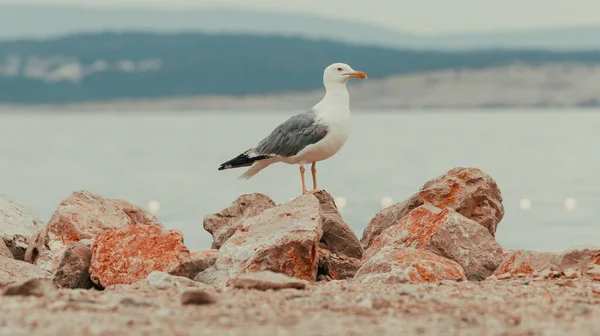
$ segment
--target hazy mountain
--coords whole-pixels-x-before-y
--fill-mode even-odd
[[[445,109],[490,108],[510,109],[519,108],[600,108],[600,65],[568,64],[549,64],[536,66],[520,65],[503,66],[483,69],[445,70],[423,73],[393,76],[385,79],[356,82],[350,86],[352,108],[357,111],[369,109],[410,109],[441,108]],[[112,101],[104,102],[92,102],[43,106],[43,110],[78,111],[167,111],[232,110],[236,111],[249,109],[278,111],[287,109],[298,110],[312,106],[323,96],[323,88],[314,90],[280,94],[268,94],[241,96],[210,96]]]
[[[410,37],[395,31],[368,24],[306,15],[214,8],[183,11],[160,11],[156,9],[106,8],[101,9],[95,8],[51,6],[16,6],[0,5],[0,39],[10,39],[32,37],[55,37],[59,35],[106,31],[133,30],[161,32],[189,32],[232,33],[292,35],[309,38],[326,38],[342,42],[367,43],[377,45],[385,45],[395,41],[401,41]]]
[[[45,40],[25,40],[0,43],[0,101],[14,103],[57,103],[124,99],[181,97],[219,95],[241,95],[292,92],[322,88],[322,72],[324,67],[334,62],[347,62],[357,69],[366,71],[371,79],[385,78],[395,75],[427,72],[448,69],[480,69],[512,64],[528,64],[533,65],[561,63],[600,64],[600,51],[561,52],[517,50],[449,51],[416,51],[347,44],[322,40],[313,40],[300,38],[246,35],[226,35],[191,33],[166,34],[146,33],[103,33],[77,35]]]
[[[600,48],[600,27],[573,27],[553,29],[524,30],[508,32],[496,32],[460,35],[434,36],[421,36],[399,32],[369,24],[307,15],[236,10],[230,9],[199,9],[183,11],[163,11],[148,9],[91,9],[82,7],[30,6],[0,5],[0,39],[14,39],[26,37],[48,37],[74,33],[125,30],[138,30],[160,32],[202,31],[206,32],[292,35],[311,38],[325,38],[336,41],[392,47],[457,49],[474,48],[517,48],[566,49],[592,49],[596,50]]]

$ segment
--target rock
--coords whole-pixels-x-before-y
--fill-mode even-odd
[[[53,276],[54,283],[60,288],[68,288],[73,289],[77,288],[88,289],[93,287],[93,283],[90,278],[89,269],[91,261],[91,249],[81,242],[77,242],[68,245],[66,248],[62,258]]]
[[[243,221],[259,214],[265,210],[275,206],[275,202],[266,195],[257,193],[245,194],[240,196],[227,208],[222,210],[216,214],[208,215],[204,218],[203,226],[205,230],[209,232],[213,237],[212,249],[218,249],[240,228]]]
[[[24,254],[24,261],[34,264],[36,263],[41,252],[47,249],[44,245],[43,234],[43,228],[33,234],[28,240],[29,244]]]
[[[569,269],[565,269],[563,272],[564,277],[568,279],[574,279],[579,278],[579,275],[577,271],[571,268],[567,268]]]
[[[502,262],[502,248],[484,227],[449,208],[442,210],[427,203],[413,210],[397,224],[388,228],[374,240],[370,247],[364,252],[364,258],[369,259],[385,246],[394,246],[406,248],[426,249],[438,255],[455,261],[462,267],[468,280],[483,280],[494,272]]]
[[[371,220],[364,230],[360,241],[364,250],[368,249],[376,238],[386,229],[396,224],[412,210],[407,207],[407,201],[399,203],[387,207],[378,212]]]
[[[353,278],[356,273],[363,263],[360,259],[357,259],[343,255],[344,254],[339,255],[323,248],[319,248],[319,260],[318,267],[319,269],[318,274],[334,280],[341,280],[351,278]]]
[[[259,215],[245,220],[240,228],[220,249],[215,264],[195,277],[195,280],[218,286],[226,286],[229,279],[235,278],[242,273],[262,271],[268,270],[304,280],[312,281],[316,280],[318,261],[317,248],[322,235],[322,223],[324,219],[321,216],[319,201],[314,195],[308,194],[299,197],[287,203],[265,210]]]
[[[216,299],[209,293],[203,290],[197,289],[187,289],[182,292],[181,297],[181,301],[182,305],[187,305],[191,304],[198,305],[203,305],[215,303]]]
[[[568,269],[576,270],[581,276],[585,275],[590,265],[595,264],[600,264],[600,246],[592,246],[594,247],[582,248],[573,248],[565,250],[554,259],[552,269],[559,272],[563,272]]]
[[[364,265],[359,269],[352,281],[362,283],[381,283],[385,284],[406,283],[437,282],[444,280],[462,281],[466,279],[463,270],[459,264],[451,260],[439,256],[426,250],[422,250],[403,248],[392,246],[386,246],[381,249],[374,255],[366,261]]]
[[[4,241],[5,240],[0,239],[0,257],[4,257],[14,259],[14,257],[11,251],[6,245]]]
[[[494,274],[498,276],[503,274],[514,275],[521,273],[529,275],[533,275],[534,272],[540,272],[549,268],[553,263],[557,256],[557,254],[549,252],[539,252],[531,251],[517,250],[508,254],[504,259],[500,266],[495,270]]]
[[[149,285],[157,289],[174,288],[179,288],[192,287],[196,286],[196,282],[186,277],[178,276],[174,276],[170,274],[164,272],[156,271],[152,271],[147,277],[146,279]]]
[[[216,260],[218,254],[218,250],[213,249],[205,251],[191,252],[189,261],[185,261],[171,269],[167,270],[167,273],[174,274],[183,274],[188,278],[192,279],[199,273],[205,270],[214,264]]]
[[[92,250],[90,273],[92,281],[99,286],[106,287],[116,284],[131,284],[139,280],[144,279],[153,271],[177,270],[173,275],[187,276],[191,273],[180,265],[190,261],[190,254],[183,242],[183,237],[180,232],[173,230],[168,231],[157,225],[131,225],[123,229],[107,229],[101,232],[97,233]]]
[[[600,265],[594,264],[590,264],[587,269],[586,271],[586,275],[592,279],[596,281],[600,281]]]
[[[8,285],[22,281],[35,278],[49,278],[50,274],[42,270],[37,266],[21,261],[10,258],[0,257],[0,289]]]
[[[539,274],[541,276],[547,274],[549,276],[555,274],[569,278],[585,277],[586,275],[591,276],[588,272],[589,268],[596,264],[600,264],[600,247],[591,247],[589,248],[576,248],[568,249],[560,253],[528,251],[526,250],[516,250],[506,256],[501,264],[493,274],[499,274],[506,273],[512,275],[520,274],[531,275]]]
[[[18,260],[24,260],[24,255],[27,248],[30,237],[43,227],[43,222],[31,214],[27,208],[11,199],[7,195],[0,194],[0,237],[11,252],[13,257]]]
[[[352,258],[361,259],[363,254],[363,249],[357,237],[347,223],[343,219],[340,214],[333,198],[330,194],[322,190],[313,194],[319,201],[320,211],[320,215],[323,220],[323,235],[320,242],[329,250],[339,255],[342,254]]]
[[[146,278],[133,283],[134,284],[118,284],[109,286],[105,288],[104,292],[155,292],[158,290],[175,290],[180,292],[186,289],[192,289],[211,290],[213,287],[190,279],[182,276],[176,276],[160,271],[152,271]]]
[[[439,208],[450,208],[485,227],[494,238],[498,223],[502,220],[504,213],[501,192],[493,179],[482,171],[476,168],[469,168],[457,167],[434,179],[424,184],[420,191],[404,202],[393,205],[381,211],[375,216],[364,230],[361,240],[363,248],[367,249],[378,235],[387,228],[396,224],[412,210],[426,203]]]
[[[42,297],[44,296],[51,297],[57,294],[57,289],[51,280],[47,279],[33,278],[17,283],[8,286],[4,289],[3,294],[5,296],[31,296]]]
[[[232,287],[238,288],[264,290],[277,290],[286,288],[305,289],[308,283],[304,280],[298,279],[279,273],[268,271],[261,271],[258,272],[242,274],[231,280]]]
[[[52,272],[56,271],[67,245],[83,240],[93,240],[98,233],[108,229],[123,228],[133,225],[143,225],[162,226],[154,216],[142,208],[135,206],[123,200],[113,199],[106,199],[98,195],[85,191],[75,191],[58,205],[48,223],[37,239],[38,243],[31,247],[32,251],[27,252],[31,261],[43,269]]]

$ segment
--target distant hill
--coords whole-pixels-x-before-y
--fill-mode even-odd
[[[214,8],[173,11],[125,8],[91,8],[73,6],[7,5],[0,5],[0,39],[39,38],[55,37],[70,34],[110,31],[147,31],[169,33],[191,32],[264,34],[324,39],[348,43],[400,48],[449,50],[498,48],[519,49],[584,50],[582,49],[600,50],[600,26],[580,27],[571,27],[453,35],[423,36],[381,27],[371,24],[321,17],[312,15]]]
[[[384,78],[395,75],[416,73],[447,69],[478,69],[518,63],[534,65],[565,62],[585,64],[600,64],[600,51],[558,52],[528,50],[438,51],[415,51],[353,45],[322,40],[282,37],[188,33],[170,34],[140,33],[120,33],[83,34],[47,40],[32,40],[0,42],[0,103],[56,103],[130,99],[179,97],[217,95],[241,95],[288,92],[322,88],[322,72],[325,66],[337,61],[350,63],[354,68],[366,71],[371,79]]]
[[[477,109],[552,108],[566,108],[572,109],[592,108],[597,110],[600,106],[600,65],[565,64],[534,65],[513,65],[471,70],[444,70],[422,73],[393,76],[385,79],[362,81],[350,87],[352,109],[357,112],[367,110],[380,109],[397,111],[403,109],[426,109],[430,108],[450,110],[458,108],[462,110],[473,108]],[[216,110],[221,111],[232,110],[236,111],[257,109],[262,111],[301,110],[314,105],[323,95],[323,88],[313,90],[280,94],[267,94],[240,96],[229,96],[223,95],[149,99],[137,99],[113,101],[39,105],[42,110],[75,111],[79,112],[94,111],[189,111]],[[12,105],[3,107],[0,103],[0,109],[19,110],[31,109],[29,105],[21,107]]]

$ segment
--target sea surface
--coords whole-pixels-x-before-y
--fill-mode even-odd
[[[340,152],[329,160],[317,164],[319,186],[345,202],[341,213],[359,237],[369,221],[381,208],[381,199],[388,196],[398,203],[408,198],[426,182],[457,166],[478,167],[492,176],[498,183],[504,199],[505,215],[497,229],[497,239],[506,248],[558,251],[574,246],[600,244],[600,110],[544,110],[495,109],[491,110],[467,110],[355,111],[349,140]],[[218,165],[249,148],[296,111],[178,112],[170,111],[147,113],[142,111],[82,113],[32,110],[0,113],[0,192],[8,195],[27,206],[40,218],[47,221],[58,203],[73,191],[83,189],[111,198],[122,198],[146,208],[153,201],[161,204],[157,216],[167,227],[181,230],[190,250],[209,249],[212,239],[202,226],[203,217],[226,207],[241,193],[263,192],[281,204],[301,193],[298,167],[282,164],[273,165],[249,180],[237,180],[243,169],[217,171]],[[308,168],[306,178],[310,186],[310,174]]]

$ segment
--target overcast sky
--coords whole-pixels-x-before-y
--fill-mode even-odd
[[[170,9],[209,6],[224,6],[237,8],[279,10],[290,12],[302,12],[347,19],[360,20],[394,28],[401,31],[425,33],[447,33],[507,30],[525,28],[600,25],[600,0],[161,0],[0,0],[0,4],[5,3],[75,4],[148,7],[152,5],[165,7]]]

